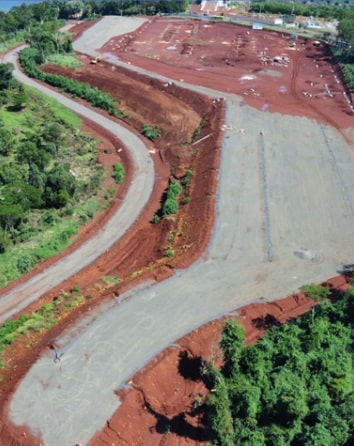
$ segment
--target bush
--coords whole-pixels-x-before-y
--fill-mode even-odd
[[[125,171],[124,166],[120,163],[115,163],[113,166],[113,176],[115,180],[118,184],[122,184],[124,180],[125,176]]]
[[[161,132],[159,128],[146,124],[144,124],[142,129],[141,133],[149,139],[153,141],[161,136]]]
[[[112,115],[116,116],[124,113],[118,111],[111,96],[88,84],[84,83],[55,74],[45,73],[38,69],[36,65],[45,62],[43,61],[39,52],[36,48],[30,47],[24,49],[20,54],[20,63],[26,74],[31,77],[41,80],[70,94],[74,97],[79,97],[86,100],[94,106],[105,110]]]
[[[166,252],[167,257],[172,258],[174,255],[174,251],[170,248],[168,248]]]
[[[164,217],[177,213],[178,209],[178,205],[177,198],[181,193],[183,189],[181,185],[178,181],[173,180],[170,184],[167,191],[166,195],[166,199],[163,205],[162,210],[162,214]]]
[[[178,204],[176,199],[174,198],[167,198],[163,206],[163,207],[162,211],[164,216],[172,215],[173,214],[177,213],[178,209]]]
[[[49,210],[44,212],[41,218],[41,223],[45,225],[52,226],[56,224],[59,220],[59,217],[57,213],[53,211],[49,211]]]
[[[36,262],[34,258],[28,255],[22,255],[24,256],[18,258],[17,264],[17,268],[18,270],[21,274],[25,274],[32,269]]]
[[[183,190],[183,189],[179,182],[175,181],[172,181],[168,189],[167,196],[169,198],[175,198],[179,196]]]
[[[152,219],[152,223],[155,224],[159,223],[160,219],[160,216],[157,214],[155,214]]]
[[[315,284],[308,284],[310,285],[305,285],[300,288],[300,290],[304,292],[306,296],[316,301],[323,301],[330,297],[331,293],[329,289],[323,286]]]
[[[193,171],[191,169],[187,169],[184,176],[181,180],[181,182],[182,186],[186,188],[190,186],[191,179],[193,174]]]

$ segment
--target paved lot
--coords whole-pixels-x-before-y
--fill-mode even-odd
[[[231,128],[225,131],[219,184],[216,225],[207,255],[185,271],[180,271],[173,277],[155,286],[130,291],[131,300],[117,303],[99,314],[91,315],[90,319],[66,334],[59,342],[63,355],[60,362],[55,362],[50,352],[44,354],[31,369],[17,391],[11,403],[10,417],[17,424],[28,424],[33,431],[41,433],[44,446],[73,445],[80,440],[85,445],[97,429],[101,429],[119,404],[114,390],[124,385],[131,376],[161,350],[180,337],[205,322],[262,296],[268,300],[282,297],[296,290],[303,284],[321,281],[336,274],[336,269],[344,262],[353,263],[354,210],[354,192],[352,174],[354,166],[354,154],[339,134],[331,128],[321,126],[311,120],[260,112],[245,105],[236,96],[227,96],[226,124]],[[117,17],[117,29],[109,32],[118,33],[120,21]]]

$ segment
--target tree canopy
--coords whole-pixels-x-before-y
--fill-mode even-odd
[[[350,44],[354,45],[354,11],[352,12],[348,12],[343,19],[339,21],[338,28],[338,35],[340,39],[342,39]]]
[[[326,302],[316,306],[316,312],[311,312],[284,325],[274,325],[260,342],[248,347],[244,346],[244,331],[233,319],[227,322],[223,331],[221,345],[224,355],[224,365],[220,371],[211,366],[215,387],[209,398],[209,423],[213,432],[213,445],[249,445],[266,446],[283,445],[296,446],[305,445],[348,446],[354,443],[354,376],[353,372],[354,310],[354,292],[351,288],[334,303]]]

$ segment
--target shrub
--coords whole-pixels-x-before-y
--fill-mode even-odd
[[[181,182],[182,186],[186,188],[190,186],[191,179],[193,174],[193,171],[191,169],[187,169],[184,176],[181,180]]]
[[[155,214],[152,219],[153,220],[151,220],[153,224],[157,224],[160,220],[160,216],[157,214]]]
[[[43,72],[37,68],[37,64],[43,63],[44,61],[38,51],[32,47],[24,49],[20,54],[20,63],[26,74],[31,77],[41,80],[70,94],[74,97],[79,97],[88,101],[94,106],[105,110],[110,114],[121,118],[125,113],[122,111],[118,111],[114,103],[114,99],[108,94],[103,92],[96,88],[84,83],[58,75]]]
[[[193,136],[193,140],[195,140],[200,136],[201,132],[201,122],[196,129],[194,131]]]
[[[168,248],[166,252],[167,257],[172,258],[174,255],[174,251],[170,248]]]
[[[175,181],[172,181],[169,186],[167,193],[167,197],[170,198],[175,198],[180,195],[183,189],[179,182]]]
[[[300,290],[304,292],[306,296],[316,301],[323,301],[330,297],[331,293],[329,289],[323,286],[315,284],[308,284],[310,285],[305,285],[300,288]]]
[[[163,206],[163,207],[162,211],[164,216],[166,216],[174,214],[178,211],[178,204],[176,199],[174,198],[167,198]]]
[[[146,124],[144,124],[142,129],[141,133],[149,139],[153,141],[161,136],[161,132],[159,128]]]
[[[124,166],[120,163],[115,163],[113,166],[113,176],[115,180],[118,184],[122,184],[124,180],[125,176],[125,171]]]
[[[24,255],[20,257],[19,258],[17,262],[17,267],[18,271],[22,274],[26,274],[30,269],[32,269],[36,262],[34,258],[28,255]]]

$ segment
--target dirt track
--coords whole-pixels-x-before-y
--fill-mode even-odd
[[[312,120],[262,112],[245,104],[240,98],[226,93],[227,103],[226,125],[220,172],[217,219],[210,248],[205,256],[186,271],[180,272],[174,277],[148,290],[137,291],[132,299],[102,315],[74,340],[70,336],[60,342],[65,352],[60,367],[53,366],[50,355],[45,355],[33,367],[15,395],[11,407],[12,418],[17,425],[25,422],[42,433],[45,445],[70,444],[78,440],[78,426],[82,426],[82,420],[94,420],[81,437],[81,441],[87,441],[112,413],[117,403],[112,390],[123,385],[130,376],[157,353],[184,334],[208,320],[261,296],[267,299],[274,299],[291,293],[304,283],[319,282],[333,275],[341,263],[352,261],[352,247],[347,241],[353,239],[353,212],[354,202],[351,173],[354,163],[353,154],[343,137],[333,129]],[[101,407],[92,407],[88,401],[94,401],[100,381],[105,383],[105,396],[101,393]],[[44,414],[51,414],[51,403],[55,399],[57,411],[50,421],[43,422]],[[77,395],[80,408],[72,403],[73,395]]]

